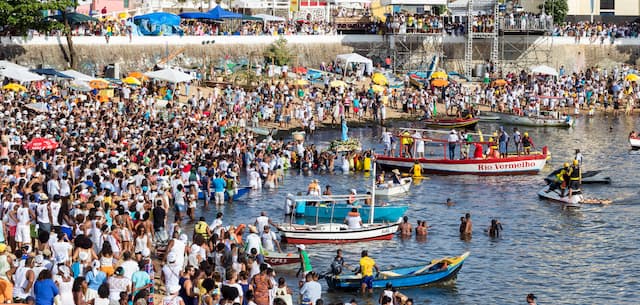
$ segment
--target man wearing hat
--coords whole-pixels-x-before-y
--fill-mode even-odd
[[[456,146],[460,139],[455,129],[452,129],[449,134],[448,139],[449,157],[450,161],[455,159],[455,152]]]

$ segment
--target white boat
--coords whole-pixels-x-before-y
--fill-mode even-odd
[[[382,224],[364,224],[360,229],[349,229],[347,225],[336,223],[323,223],[325,224],[309,225],[287,224],[276,225],[284,241],[290,244],[339,243],[348,243],[369,241],[376,240],[390,240],[397,231],[400,223]]]
[[[278,131],[278,129],[277,128],[257,127],[246,127],[246,129],[254,133],[255,134],[263,136],[267,136],[271,135],[272,137],[276,135]]]
[[[570,198],[568,194],[568,190],[565,191],[565,196],[561,196],[561,192],[559,189],[551,191],[549,191],[549,186],[546,186],[538,192],[539,197],[548,200],[560,203],[567,207],[580,207],[582,202],[584,198],[581,190],[573,191]]]
[[[393,196],[409,192],[412,182],[412,178],[410,177],[400,178],[400,184],[395,183],[391,182],[383,184],[376,184],[376,196]]]
[[[629,137],[629,142],[633,150],[634,149],[640,149],[640,137]]]
[[[535,116],[531,116],[512,114],[495,112],[491,112],[492,115],[499,117],[501,122],[505,124],[534,127],[569,127],[573,126],[574,120],[571,116],[563,116],[554,111],[541,111],[540,115]]]

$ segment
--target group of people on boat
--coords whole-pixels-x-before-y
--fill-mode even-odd
[[[572,165],[568,162],[564,163],[562,168],[555,176],[555,180],[550,184],[548,189],[545,191],[546,193],[553,192],[560,190],[559,197],[565,197],[565,193],[568,188],[568,197],[571,198],[573,192],[580,190],[581,182],[581,178],[582,178],[580,165],[582,161],[576,158],[572,161]]]

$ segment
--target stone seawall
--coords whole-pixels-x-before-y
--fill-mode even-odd
[[[120,63],[120,68],[127,71],[149,69],[168,55],[176,54],[169,64],[186,67],[199,67],[219,64],[222,59],[261,61],[265,50],[278,37],[268,36],[216,36],[212,37],[134,37],[131,41],[126,37],[112,37],[108,45],[103,37],[75,37],[74,42],[79,64],[78,69],[86,73],[97,71],[108,64]],[[591,43],[584,38],[579,44],[572,37],[539,37],[505,36],[504,50],[504,66],[506,70],[522,69],[534,64],[546,64],[556,68],[565,65],[567,72],[598,64],[608,66],[614,63],[640,64],[640,39],[618,39],[612,44]],[[333,35],[329,36],[290,36],[286,38],[293,55],[292,64],[317,66],[322,62],[330,62],[338,54],[355,51],[364,54],[390,55],[390,46],[395,45],[395,49],[413,49],[412,57],[419,53],[431,55],[441,46],[446,58],[445,69],[461,71],[465,49],[464,37],[430,37],[412,37],[390,42],[381,36],[367,35]],[[0,41],[0,58],[29,66],[40,65],[62,69],[66,67],[66,40],[62,37],[48,37],[12,38],[2,37]],[[475,40],[474,45],[474,58],[480,62],[489,56],[491,45],[490,40]]]

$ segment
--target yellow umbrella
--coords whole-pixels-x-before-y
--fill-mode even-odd
[[[346,87],[348,86],[346,82],[339,80],[335,80],[330,82],[330,86],[335,88],[336,87]]]
[[[122,12],[118,14],[118,18],[121,19],[126,19],[130,17],[130,15],[126,12]]]
[[[101,79],[96,79],[89,82],[89,86],[93,89],[104,89],[109,87],[109,83],[107,80]]]
[[[135,85],[140,86],[142,84],[141,81],[136,78],[132,77],[127,77],[123,79],[122,78],[123,83],[131,85]]]
[[[493,82],[494,86],[505,86],[507,83],[507,81],[503,79],[498,79]]]
[[[3,87],[1,87],[5,90],[11,90],[16,92],[23,91],[27,91],[27,88],[19,84],[15,83],[12,83],[8,84]]]
[[[444,79],[435,79],[431,81],[431,85],[435,87],[444,87],[448,85],[448,81]]]
[[[372,82],[378,85],[388,85],[388,81],[385,75],[384,75],[381,73],[377,72],[372,75]]]
[[[638,82],[640,80],[640,76],[639,76],[635,74],[628,74],[625,78],[626,81],[634,82]]]
[[[132,72],[128,74],[127,77],[133,77],[141,81],[143,81],[148,80],[148,76],[147,78],[142,72]]]
[[[295,81],[295,84],[300,86],[304,86],[309,85],[309,81],[308,81],[304,79],[299,79]]]
[[[442,71],[437,71],[431,74],[431,79],[444,79],[444,80],[448,79],[448,75],[444,72]]]
[[[376,93],[384,92],[386,89],[385,87],[378,85],[372,85],[372,90]]]

